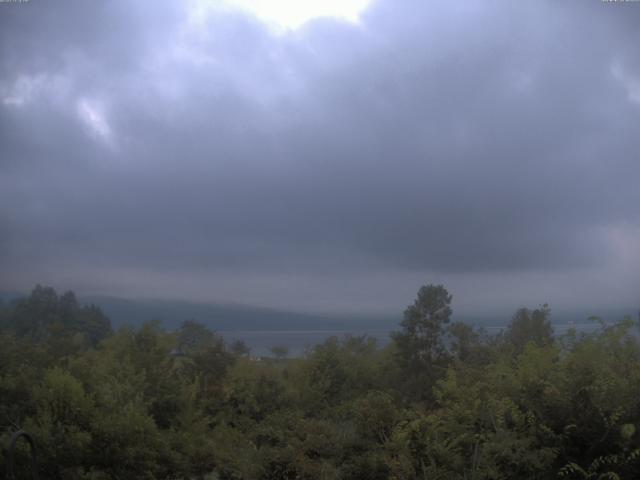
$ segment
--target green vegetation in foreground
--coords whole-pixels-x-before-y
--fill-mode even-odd
[[[451,323],[451,297],[443,286],[422,286],[389,345],[382,349],[369,337],[330,338],[301,358],[287,358],[286,348],[274,347],[272,358],[253,359],[242,342],[227,346],[223,338],[194,321],[186,321],[176,332],[165,332],[156,322],[113,332],[108,318],[95,306],[80,306],[72,292],[59,295],[51,288],[36,287],[29,297],[0,306],[0,443],[5,446],[12,431],[22,427],[34,435],[38,443],[42,479],[372,479],[640,479],[640,347],[636,323],[629,318],[585,335],[573,331],[557,339],[553,336],[548,307],[518,310],[505,332],[494,337],[463,323]],[[6,451],[0,452],[0,475],[4,475]],[[17,460],[26,465],[26,448]]]

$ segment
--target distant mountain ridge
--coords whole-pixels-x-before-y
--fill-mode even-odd
[[[245,305],[207,303],[167,300],[127,299],[103,296],[80,297],[80,302],[97,304],[110,319],[115,327],[126,324],[137,325],[149,320],[156,319],[161,321],[165,327],[170,329],[177,328],[184,320],[191,319],[198,321],[215,330],[223,331],[246,330],[288,330],[349,329],[362,326],[391,326],[395,323],[393,319],[343,315],[338,316],[320,315]]]
[[[125,325],[138,326],[149,320],[159,320],[166,329],[174,329],[180,326],[184,320],[196,320],[217,331],[237,331],[320,330],[347,330],[392,329],[397,326],[399,319],[392,316],[347,314],[325,315],[238,304],[195,302],[191,301],[133,298],[127,298],[113,296],[89,295],[77,297],[81,304],[96,304],[110,319],[115,328]],[[27,293],[9,292],[0,292],[0,298],[9,301],[29,295]]]
[[[156,319],[161,321],[165,328],[172,329],[179,327],[184,320],[191,319],[198,321],[217,331],[289,331],[296,330],[307,331],[330,330],[358,331],[379,330],[397,330],[402,316],[402,310],[396,315],[318,314],[290,311],[250,305],[150,299],[134,299],[111,296],[89,295],[77,297],[82,304],[97,304],[110,319],[115,328],[125,325],[138,326],[147,321]],[[590,315],[597,315],[609,321],[621,320],[625,315],[637,316],[637,309],[627,308],[618,308],[596,311],[572,310],[552,310],[552,322],[556,324],[585,323]],[[473,315],[456,314],[454,306],[453,321],[460,320],[473,325],[497,327],[506,326],[511,319],[512,313]],[[0,298],[7,302],[28,294],[12,291],[0,292]]]

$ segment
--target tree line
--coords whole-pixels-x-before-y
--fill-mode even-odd
[[[548,305],[516,311],[510,324],[497,336],[452,319],[452,297],[442,285],[427,285],[420,288],[414,303],[407,307],[391,342],[382,349],[371,336],[332,337],[312,348],[302,357],[288,359],[274,351],[274,357],[254,358],[242,342],[231,343],[195,320],[187,320],[177,331],[165,331],[159,322],[150,321],[138,328],[124,327],[115,332],[99,307],[80,305],[72,291],[60,295],[52,288],[37,286],[27,297],[0,305],[0,475],[6,474],[6,445],[12,433],[23,428],[36,438],[42,479],[248,479],[265,480],[321,479],[640,479],[640,347],[637,322],[628,317],[611,326],[601,322],[595,331],[554,336]],[[18,449],[17,464],[27,479],[28,448]]]

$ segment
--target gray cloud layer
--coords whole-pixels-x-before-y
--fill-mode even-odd
[[[593,2],[438,2],[378,0],[363,15],[360,25],[320,18],[286,34],[276,34],[255,18],[233,11],[217,11],[197,22],[180,2],[35,1],[0,5],[0,287],[13,288],[52,278],[107,291],[119,282],[134,291],[152,283],[179,295],[208,296],[211,292],[184,282],[184,277],[214,284],[218,296],[283,305],[290,293],[326,297],[325,302],[299,301],[300,306],[341,308],[347,295],[366,298],[359,289],[334,287],[342,279],[376,278],[403,279],[383,301],[392,302],[417,289],[416,278],[448,279],[466,290],[496,288],[496,278],[527,278],[521,290],[555,279],[558,287],[595,274],[626,285],[619,295],[602,299],[611,303],[637,300],[640,229],[639,149],[640,101],[640,5]],[[586,285],[570,299],[590,298],[600,286]],[[301,278],[308,279],[308,290],[299,290]]]

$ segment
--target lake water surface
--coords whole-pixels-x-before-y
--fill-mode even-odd
[[[270,348],[274,346],[283,346],[289,348],[289,357],[302,356],[307,349],[323,342],[334,335],[340,338],[350,335],[355,336],[366,335],[376,338],[379,346],[385,346],[390,340],[389,334],[393,331],[389,329],[363,329],[359,330],[287,330],[277,331],[273,330],[257,331],[218,331],[229,343],[235,340],[243,340],[251,349],[251,354],[255,356],[263,356],[270,355]],[[553,324],[556,335],[564,335],[571,327],[580,332],[591,332],[600,326],[595,322],[590,323],[579,323]],[[498,334],[506,326],[489,326],[483,328],[490,334]]]

